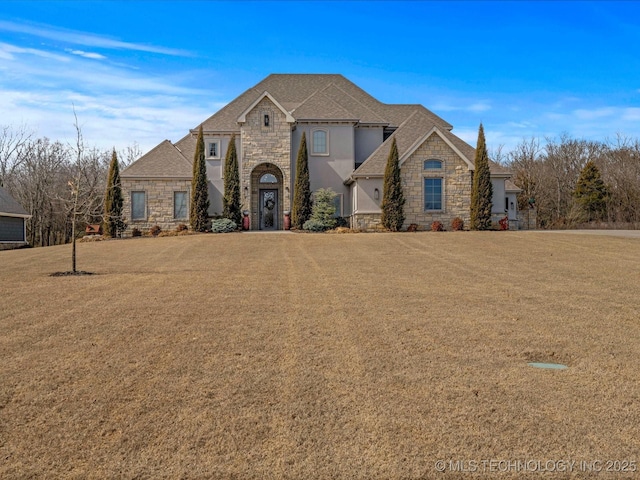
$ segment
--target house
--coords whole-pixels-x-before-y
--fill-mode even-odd
[[[272,74],[239,96],[202,123],[205,145],[211,217],[220,215],[222,210],[224,160],[231,136],[235,134],[239,161],[243,209],[249,213],[251,230],[284,229],[284,214],[290,212],[295,178],[295,162],[303,131],[307,138],[311,190],[330,187],[336,194],[337,216],[346,217],[353,229],[375,229],[380,223],[384,172],[392,138],[397,140],[405,198],[405,227],[413,223],[427,230],[433,221],[439,220],[448,228],[454,218],[459,217],[469,224],[470,199],[475,149],[453,134],[450,124],[419,104],[383,104],[340,74]],[[187,223],[193,161],[198,126],[176,143],[165,140],[122,172],[121,177],[125,197],[124,214],[130,229],[146,230],[157,224],[164,229],[173,229],[180,223]],[[493,214],[495,222],[507,215],[513,229],[517,224],[517,187],[509,180],[512,173],[492,161],[490,166],[493,189]]]
[[[0,186],[0,250],[23,245],[27,243],[26,238],[26,220],[31,217],[26,210],[11,197],[6,189]]]

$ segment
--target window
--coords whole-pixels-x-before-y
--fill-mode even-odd
[[[442,210],[442,178],[424,178],[424,205],[425,211],[431,211]]]
[[[424,162],[423,169],[426,170],[441,170],[442,168],[442,161],[433,159],[429,159],[431,160],[425,160]]]
[[[323,130],[315,130],[312,134],[312,154],[317,155],[328,155],[328,135],[327,131]]]
[[[264,120],[264,125],[265,127],[269,127],[270,123],[270,119],[269,114],[264,114],[263,118]]]
[[[187,210],[187,192],[182,191],[174,192],[174,219],[185,219],[188,217]]]
[[[219,141],[210,141],[208,142],[207,151],[207,158],[220,158],[220,148]]]
[[[273,184],[277,183],[277,178],[272,174],[268,173],[263,175],[262,175],[259,181],[259,183],[264,184]]]
[[[334,216],[334,218],[342,217],[343,216],[343,212],[342,208],[343,202],[342,203],[343,194],[337,194],[333,200],[335,208],[336,208]]]
[[[146,220],[146,192],[142,191],[132,191],[131,194],[131,216],[132,220]]]

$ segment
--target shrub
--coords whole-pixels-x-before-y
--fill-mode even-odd
[[[439,221],[433,221],[431,225],[431,231],[436,232],[440,231],[444,231],[444,227],[442,223]]]
[[[491,216],[493,191],[490,176],[489,158],[487,151],[483,126],[480,124],[476,149],[476,153],[474,162],[475,168],[472,183],[470,214],[470,226],[472,230],[489,230],[491,227]]]
[[[312,203],[309,174],[308,157],[305,132],[303,132],[301,139],[296,162],[296,174],[294,188],[294,195],[291,214],[291,227],[295,229],[303,227],[304,223],[309,220],[312,212]]]
[[[505,217],[499,220],[499,229],[503,231],[509,229],[509,221],[507,216],[505,216]]]
[[[161,227],[157,226],[159,225],[154,225],[150,230],[151,235],[156,236],[162,231]]]
[[[451,225],[451,227],[453,231],[459,231],[463,230],[464,226],[464,222],[460,217],[456,217],[452,220]]]
[[[335,227],[337,228],[341,227],[344,228],[349,228],[350,226],[350,222],[348,217],[337,217]]]
[[[132,236],[135,237],[140,237],[142,236],[142,232],[137,228],[133,228],[132,231]]]
[[[211,232],[216,233],[227,233],[235,231],[237,228],[237,224],[233,221],[226,218],[216,219],[211,222]]]
[[[383,191],[383,198],[381,206],[381,223],[387,229],[393,231],[399,231],[403,225],[405,217],[403,208],[405,203],[402,187],[401,176],[396,138],[394,135],[391,145],[388,156],[384,176]]]
[[[418,224],[414,223],[411,223],[407,228],[407,232],[417,232],[419,227]]]
[[[328,228],[324,223],[313,219],[310,219],[303,224],[303,229],[305,230],[318,232],[327,230]]]
[[[337,222],[336,218],[334,216],[336,212],[336,207],[334,201],[337,195],[337,194],[330,189],[324,189],[322,188],[316,191],[310,219],[321,223],[325,225],[326,229],[334,228]]]
[[[176,232],[188,231],[188,226],[182,223],[180,223],[176,228]]]

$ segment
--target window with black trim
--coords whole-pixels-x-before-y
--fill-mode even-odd
[[[214,140],[216,141],[208,141],[207,144],[207,158],[220,158],[220,144],[219,140]]]

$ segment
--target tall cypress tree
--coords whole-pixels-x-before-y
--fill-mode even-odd
[[[471,230],[488,230],[491,226],[492,197],[493,193],[490,175],[489,161],[483,127],[484,125],[480,124],[475,155],[475,170],[473,176],[470,212]]]
[[[394,136],[391,146],[388,157],[384,175],[383,198],[381,206],[382,212],[381,218],[382,224],[386,229],[393,231],[399,231],[402,227],[405,218],[403,208],[405,201],[402,190],[401,175],[399,163],[399,157],[396,140]]]
[[[103,231],[105,235],[114,238],[118,236],[126,227],[122,217],[123,205],[123,200],[117,155],[115,148],[113,151],[108,173],[107,185],[105,195],[104,208]]]
[[[190,216],[190,223],[193,230],[198,232],[202,232],[206,230],[208,219],[208,210],[209,206],[205,156],[203,133],[202,125],[200,125],[197,138],[196,149],[194,155],[192,184],[191,189]]]
[[[308,161],[308,155],[306,143],[306,135],[303,131],[298,152],[296,166],[296,177],[294,187],[294,196],[291,217],[292,227],[301,229],[304,223],[310,218],[312,211],[312,203],[309,174]]]
[[[609,189],[602,179],[599,169],[593,161],[588,161],[581,172],[574,191],[573,195],[577,202],[582,208],[587,217],[587,221],[598,220],[603,218],[606,211],[606,206],[609,195]]]
[[[235,134],[233,134],[230,140],[225,159],[224,174],[223,216],[233,221],[239,226],[242,220],[242,216],[240,198],[240,185],[239,170],[235,140]]]

